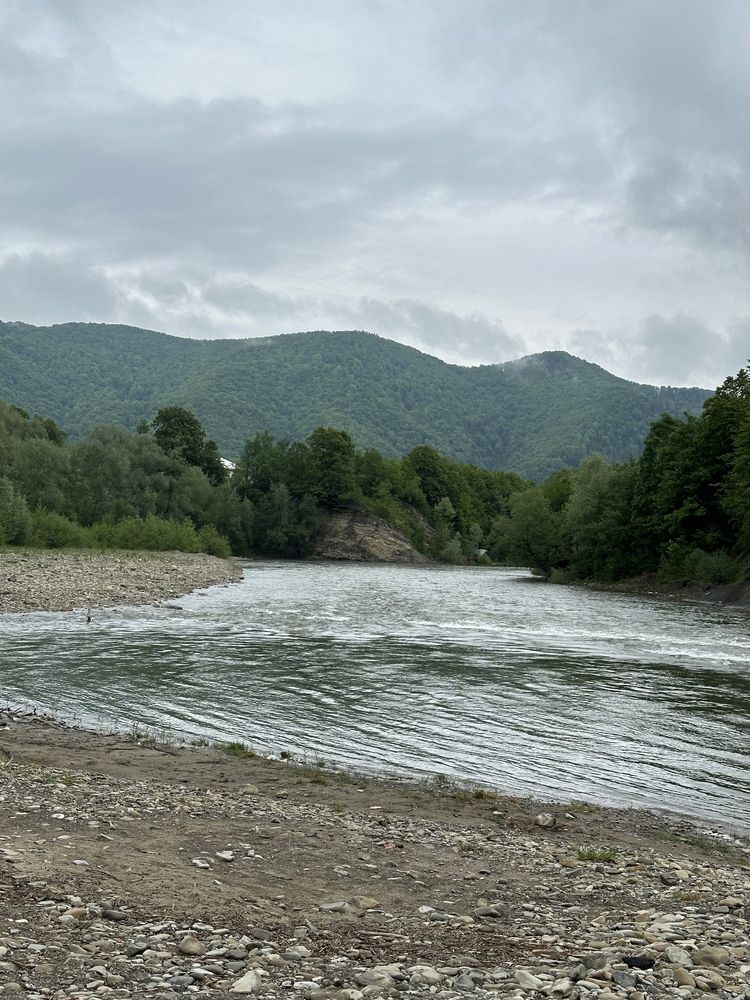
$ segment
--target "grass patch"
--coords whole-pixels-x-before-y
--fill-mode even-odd
[[[737,852],[737,845],[721,839],[708,836],[697,832],[693,833],[675,832],[666,832],[661,835],[660,839],[665,842],[692,847],[706,854],[727,854]],[[750,838],[745,838],[746,843],[750,843]]]
[[[713,838],[695,833],[697,834],[682,834],[677,837],[683,843],[701,850],[707,853],[731,853],[734,846],[723,840],[717,838]]]
[[[592,846],[588,847],[582,847],[577,850],[577,859],[584,861],[601,862],[614,861],[617,856],[617,852],[615,848],[597,847]]]
[[[332,803],[330,807],[333,812],[338,814],[342,814],[345,810],[345,806],[340,802],[336,801]]]
[[[190,744],[195,747],[206,747],[210,746],[210,741],[205,737],[196,737],[190,740]]]
[[[299,768],[299,774],[304,778],[314,784],[324,785],[328,783],[328,780],[325,774],[321,773],[321,771],[318,767],[306,765]]]
[[[429,793],[447,796],[453,799],[457,802],[466,803],[473,801],[493,801],[497,799],[497,795],[493,790],[481,787],[477,787],[465,784],[443,773],[438,772],[421,780],[420,784],[425,791]]]
[[[602,807],[593,803],[576,800],[565,805],[565,810],[570,813],[583,814],[592,813],[601,811]]]
[[[476,788],[472,790],[471,795],[472,799],[479,801],[485,800],[489,800],[493,801],[497,799],[497,794],[492,790],[481,788]]]
[[[239,741],[230,741],[228,742],[220,742],[215,745],[218,750],[234,758],[244,760],[257,758],[257,754],[249,747],[245,744]]]

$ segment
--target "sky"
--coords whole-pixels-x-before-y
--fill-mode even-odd
[[[0,319],[42,324],[71,321],[126,323],[190,338],[251,337],[318,329],[364,329],[459,364],[498,363],[542,350],[567,350],[627,378],[656,384],[716,386],[750,358],[750,4],[741,0],[222,0],[0,0]]]

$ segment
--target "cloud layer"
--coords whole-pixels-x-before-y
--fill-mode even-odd
[[[289,0],[246,4],[238,0],[95,4],[87,0],[10,0],[0,13],[0,318],[49,323],[74,319],[131,322],[185,336],[242,337],[320,328],[366,328],[460,363],[492,363],[541,349],[567,348],[627,376],[663,384],[716,384],[750,356],[750,137],[748,104],[750,8],[741,0],[710,4],[700,0],[567,0],[470,0],[466,3],[335,0],[307,8]]]

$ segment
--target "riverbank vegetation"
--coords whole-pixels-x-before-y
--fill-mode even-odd
[[[419,550],[433,557],[459,562],[472,558],[495,521],[507,511],[510,496],[528,484],[515,474],[490,471],[451,461],[427,446],[418,447],[403,459],[387,459],[375,450],[358,451],[345,431],[319,427],[302,442],[277,441],[266,432],[247,441],[234,471],[228,471],[195,415],[178,406],[160,410],[151,424],[142,424],[137,434],[116,426],[97,428],[80,442],[69,443],[54,421],[30,415],[10,404],[0,403],[0,543],[13,545],[204,551],[215,555],[254,554],[301,558],[309,553],[327,510],[351,507],[367,510],[397,526]]]
[[[69,443],[54,421],[30,415],[10,404],[0,403],[0,541],[6,545],[158,549],[298,557],[308,555],[328,510],[361,508],[393,524],[424,554],[447,562],[490,561],[528,565],[548,576],[609,582],[651,574],[671,582],[726,583],[750,579],[750,369],[726,379],[697,417],[664,415],[652,424],[640,459],[614,465],[592,455],[575,470],[563,469],[536,484],[515,475],[454,461],[421,444],[402,458],[387,457],[373,449],[357,449],[346,431],[320,426],[303,441],[288,442],[263,432],[246,441],[235,469],[228,471],[195,415],[180,407],[165,408],[135,433],[118,426],[99,427],[79,442]]]
[[[597,456],[590,457],[575,471],[564,470],[513,495],[508,515],[495,525],[497,543],[493,550],[494,557],[533,565],[546,575],[610,582],[650,574],[662,580],[706,585],[747,581],[750,577],[750,369],[743,368],[736,376],[729,377],[705,403],[701,415],[680,420],[666,414],[652,424],[640,461],[609,465]]]

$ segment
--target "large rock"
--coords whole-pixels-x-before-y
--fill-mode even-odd
[[[416,550],[407,538],[388,522],[367,512],[356,510],[330,511],[313,546],[312,554],[320,558],[336,560],[417,564],[429,562],[426,558]]]
[[[695,965],[703,967],[717,967],[725,963],[729,960],[729,953],[727,949],[721,946],[705,946],[693,954],[693,960]]]

